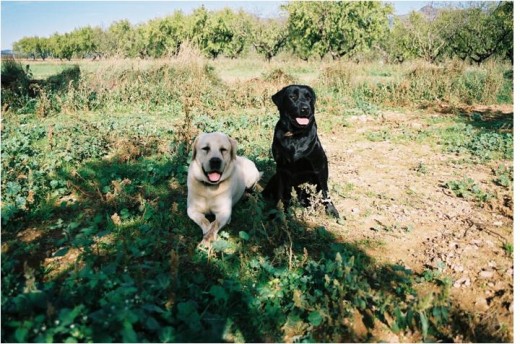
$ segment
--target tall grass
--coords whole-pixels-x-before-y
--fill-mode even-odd
[[[354,107],[381,106],[418,108],[441,102],[451,106],[478,104],[512,103],[512,75],[510,66],[491,61],[479,67],[452,60],[440,66],[418,61],[401,65],[383,65],[375,63],[357,64],[346,62],[272,63],[258,61],[256,72],[243,73],[244,66],[251,68],[250,62],[238,60],[216,61],[207,61],[191,48],[185,46],[177,58],[164,60],[111,60],[99,62],[95,68],[88,62],[77,67],[71,66],[63,70],[59,75],[48,78],[35,87],[33,97],[28,97],[30,85],[28,79],[13,72],[6,63],[2,71],[2,78],[20,80],[24,92],[22,97],[11,97],[7,88],[3,87],[2,105],[14,111],[29,112],[38,112],[42,115],[61,112],[96,111],[157,113],[178,115],[186,112],[187,107],[212,116],[216,112],[242,112],[246,109],[265,109],[270,103],[270,96],[287,83],[308,83],[319,89],[320,96],[328,96],[329,106],[339,105]]]
[[[418,107],[440,102],[455,106],[459,105],[508,103],[512,103],[512,89],[507,67],[492,61],[480,67],[476,67],[457,61],[450,61],[440,66],[420,61],[399,66],[389,66],[385,68],[374,64],[361,66],[351,63],[338,63],[326,67],[320,75],[319,84],[325,89],[349,100],[353,103],[368,102],[383,106],[402,107]]]

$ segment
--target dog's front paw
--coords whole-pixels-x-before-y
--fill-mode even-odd
[[[338,212],[333,203],[329,200],[327,201],[329,202],[324,202],[325,204],[325,209],[326,213],[330,216],[332,216],[337,219],[340,218],[339,212]]]
[[[208,232],[204,233],[203,238],[200,244],[201,245],[207,248],[211,247],[211,243],[216,240],[219,227],[219,223],[215,220],[210,226]]]

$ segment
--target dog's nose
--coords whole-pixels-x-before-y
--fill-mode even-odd
[[[305,115],[309,114],[309,107],[307,105],[303,105],[300,110],[301,114]]]
[[[222,162],[220,158],[214,157],[215,158],[211,158],[209,162],[210,166],[211,169],[215,170],[219,170],[221,166],[221,162]]]

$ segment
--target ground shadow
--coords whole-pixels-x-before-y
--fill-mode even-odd
[[[338,330],[335,339],[342,341],[371,341],[376,319],[388,327],[392,326],[376,296],[386,297],[393,302],[406,304],[413,288],[413,275],[399,265],[379,264],[357,245],[341,242],[324,226],[310,225],[301,217],[269,208],[257,192],[247,196],[235,207],[231,224],[223,229],[220,241],[209,256],[197,247],[202,237],[201,230],[186,216],[186,155],[180,153],[168,159],[150,158],[122,161],[116,159],[91,161],[72,170],[64,169],[59,172],[72,192],[2,229],[3,240],[8,246],[2,253],[2,278],[4,290],[2,306],[2,341],[41,341],[52,332],[52,341],[89,338],[95,341],[214,342],[279,342],[287,339],[283,329],[291,315],[297,311],[309,318],[311,311],[301,311],[291,305],[294,290],[287,286],[290,294],[267,296],[261,293],[280,281],[290,281],[294,272],[296,287],[305,279],[309,295],[316,296],[315,291],[327,289],[325,263],[334,264],[339,256],[353,261],[351,276],[358,276],[342,299],[323,300],[333,296],[326,294],[316,301],[328,305],[344,302],[355,302],[349,295],[356,293],[357,283],[361,283],[372,296],[358,300],[367,300],[368,304],[354,306],[361,314],[365,332],[358,333],[348,326]],[[21,242],[16,240],[29,227],[40,232],[34,239]],[[59,259],[64,268],[50,274],[48,261]],[[326,340],[328,334],[319,335],[320,326],[313,335],[299,340]],[[451,340],[437,331],[435,339]],[[79,332],[79,337],[73,337],[74,329]],[[328,274],[336,273],[333,267]]]
[[[444,113],[455,114],[465,122],[476,128],[483,129],[489,131],[509,133],[513,133],[514,117],[514,113],[499,107],[487,106],[482,106],[474,107],[470,106],[462,107],[451,106],[443,109],[439,112]]]
[[[59,73],[55,75],[50,76],[44,81],[42,86],[47,87],[50,91],[57,92],[62,92],[67,91],[71,86],[76,88],[78,84],[81,77],[81,73],[79,65],[75,65],[66,68]]]
[[[40,95],[43,91],[54,94],[67,92],[70,87],[77,87],[81,76],[80,65],[75,65],[65,68],[60,72],[45,79],[34,79],[29,65],[23,66],[19,63],[12,60],[7,60],[2,62],[2,90],[8,90],[19,97],[23,97],[35,98]],[[17,99],[12,99],[6,92],[6,98],[5,103],[10,103],[12,100],[15,104]],[[4,98],[2,102],[4,105]]]

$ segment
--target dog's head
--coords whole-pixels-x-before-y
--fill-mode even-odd
[[[281,117],[287,119],[294,126],[298,128],[304,128],[313,124],[314,122],[314,110],[316,98],[314,90],[310,87],[305,85],[288,85],[272,96],[272,99],[278,108]]]
[[[231,175],[233,168],[233,164],[236,158],[237,142],[223,133],[216,132],[214,133],[204,133],[199,135],[194,142],[192,147],[193,155],[192,161],[199,166],[195,171],[195,178],[200,181],[211,184],[217,184],[226,179]]]

